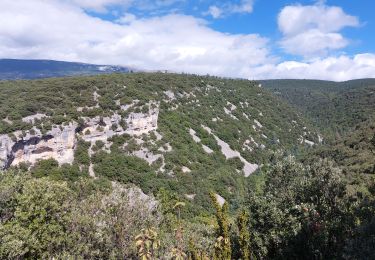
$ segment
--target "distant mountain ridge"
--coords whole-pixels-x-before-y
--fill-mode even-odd
[[[131,72],[129,68],[121,66],[103,65],[98,65],[75,62],[69,62],[49,60],[32,60],[10,59],[0,59],[0,80],[32,79],[73,76],[84,75],[90,75],[114,73],[126,73]]]

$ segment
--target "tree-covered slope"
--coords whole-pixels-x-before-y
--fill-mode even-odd
[[[0,82],[0,165],[4,170],[0,175],[0,259],[37,259],[41,258],[78,259],[207,259],[367,259],[374,254],[374,132],[371,85],[345,86],[341,89],[310,81],[313,94],[301,97],[301,103],[294,95],[290,105],[281,97],[252,81],[157,73],[132,73],[70,78]],[[346,112],[347,118],[339,119],[343,108]],[[332,137],[330,141],[319,144],[322,138]],[[289,82],[283,91],[289,93]],[[335,126],[345,129],[338,132]]]
[[[271,80],[261,81],[262,85],[286,101],[291,105],[300,110],[304,115],[308,117],[327,134],[333,135],[338,134],[340,135],[349,130],[351,130],[363,122],[373,120],[375,115],[375,79],[362,79],[343,82],[336,82],[313,80]]]
[[[215,191],[227,200],[239,200],[245,190],[247,176],[264,165],[275,150],[282,149],[293,151],[318,143],[318,136],[306,121],[283,101],[251,81],[187,75],[134,73],[136,74],[118,74],[86,77],[4,82],[0,83],[0,128],[3,140],[3,166],[19,166],[25,163],[31,165],[35,176],[43,176],[53,173],[66,180],[66,170],[74,176],[85,175],[99,176],[125,183],[134,183],[147,192],[156,192],[162,187],[175,191],[197,208],[203,209],[208,202],[207,192]],[[51,170],[57,167],[57,162],[41,163],[39,159],[55,158],[60,165],[73,164],[62,170]]]

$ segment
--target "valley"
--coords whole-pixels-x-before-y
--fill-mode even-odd
[[[259,257],[296,256],[281,245],[275,249],[276,243],[268,232],[279,232],[277,238],[289,242],[289,248],[298,247],[298,238],[291,234],[306,231],[302,228],[305,219],[297,209],[306,207],[323,214],[328,232],[327,239],[336,239],[332,234],[341,234],[345,238],[343,226],[346,222],[331,223],[331,210],[337,210],[338,219],[354,216],[354,206],[364,202],[362,198],[371,198],[375,165],[374,154],[374,87],[370,79],[330,89],[334,83],[309,81],[253,81],[194,75],[155,73],[130,73],[33,80],[7,81],[0,82],[0,166],[4,172],[0,178],[4,191],[10,194],[18,191],[11,189],[20,184],[19,190],[36,181],[35,190],[66,185],[64,192],[76,194],[70,207],[76,211],[68,214],[84,214],[77,205],[84,203],[88,207],[102,208],[104,215],[93,216],[91,225],[96,226],[100,217],[108,226],[110,218],[105,209],[110,205],[98,203],[116,196],[113,206],[131,220],[135,216],[121,207],[132,209],[132,203],[145,203],[145,208],[139,209],[147,221],[151,221],[166,242],[173,240],[173,232],[169,230],[171,223],[176,223],[174,204],[183,203],[184,207],[181,217],[186,228],[185,237],[197,231],[195,244],[202,250],[208,246],[208,253],[216,248],[207,241],[214,230],[212,215],[215,211],[215,203],[228,208],[229,221],[234,223],[236,214],[244,208],[251,212],[251,232],[253,254]],[[133,250],[120,251],[119,245],[105,245],[115,250],[117,255],[132,256]],[[316,244],[323,254],[334,256],[340,251],[331,251],[323,244]],[[338,204],[327,207],[315,201],[314,196],[329,204],[331,198],[337,198]],[[130,232],[134,236],[146,222],[142,220]],[[275,221],[275,226],[266,228],[261,221]],[[1,194],[0,203],[6,203],[12,198]],[[350,205],[345,204],[350,196],[357,201]],[[4,221],[17,221],[16,215],[9,220],[2,212]],[[109,237],[119,233],[103,230]],[[319,178],[325,178],[327,183],[319,184]],[[126,244],[132,246],[131,237]],[[336,105],[328,108],[325,103]],[[336,244],[338,250],[344,245]],[[160,250],[169,250],[167,245]]]

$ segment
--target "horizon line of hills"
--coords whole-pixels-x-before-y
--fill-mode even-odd
[[[117,65],[92,64],[90,63],[53,60],[45,59],[24,59],[0,58],[0,80],[17,80],[38,79],[60,77],[65,77],[84,76],[105,74],[118,73],[145,72],[153,73],[154,72],[175,73],[180,74],[177,72],[163,69],[157,70],[144,70],[141,68],[135,68],[127,66]],[[267,82],[274,80],[281,81],[295,80],[300,81],[310,81],[318,83],[321,82],[328,82],[347,85],[353,82],[367,80],[373,78],[367,78],[355,79],[344,81],[335,81],[319,79],[310,79],[276,78],[274,79],[263,79],[251,80],[253,81],[262,82],[266,81]],[[185,73],[181,72],[181,74],[189,74],[191,73]],[[235,79],[242,79],[240,78],[232,78]]]

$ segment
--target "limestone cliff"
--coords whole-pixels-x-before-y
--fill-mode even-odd
[[[98,117],[92,118],[84,118],[84,126],[78,127],[78,123],[74,122],[67,125],[54,126],[51,130],[44,134],[38,129],[35,128],[32,135],[29,130],[23,137],[20,131],[14,132],[13,135],[0,135],[0,168],[4,169],[24,163],[34,165],[37,161],[52,158],[59,162],[60,165],[65,164],[72,164],[74,160],[74,152],[78,137],[92,144],[99,140],[107,143],[108,138],[117,135],[121,135],[126,133],[130,135],[139,135],[153,131],[157,129],[157,124],[159,109],[157,104],[153,104],[154,106],[145,113],[131,113],[123,120],[127,123],[125,130],[121,125],[122,116],[115,113],[110,117],[106,117],[102,119]]]
[[[75,132],[77,125],[76,123],[72,123],[66,126],[54,127],[43,136],[39,131],[35,131],[36,133],[32,135],[29,133],[24,137],[19,137],[19,133],[16,132],[14,140],[7,135],[0,135],[0,168],[6,168],[18,165],[21,163],[27,163],[34,164],[39,160],[48,159],[52,158],[59,162],[59,164],[72,163],[74,159],[74,151],[76,143]]]

